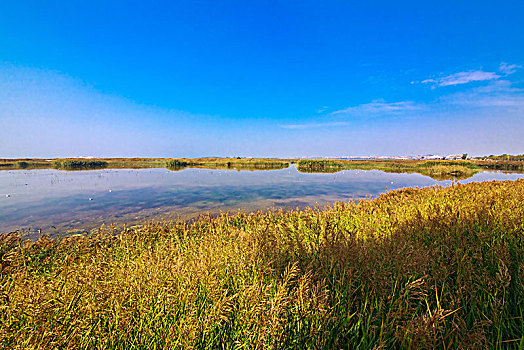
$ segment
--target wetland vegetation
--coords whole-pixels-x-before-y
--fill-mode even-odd
[[[308,172],[335,172],[343,170],[380,170],[385,172],[400,173],[418,173],[438,180],[455,179],[464,179],[470,177],[476,173],[487,170],[524,171],[524,162],[520,161],[493,161],[471,160],[393,160],[386,159],[354,160],[317,159],[309,159],[305,160],[299,160],[297,164],[299,171]]]
[[[60,159],[0,159],[0,170],[53,168],[65,170],[83,170],[103,168],[121,169],[126,168],[138,169],[145,168],[167,168],[173,170],[188,168],[230,169],[245,170],[273,170],[287,168],[290,163],[296,163],[299,171],[304,172],[335,172],[343,170],[378,170],[396,173],[419,173],[438,180],[455,179],[465,179],[483,170],[524,171],[524,162],[520,156],[508,156],[502,155],[481,159],[459,160],[410,160],[388,159],[352,160],[330,159],[287,159],[265,158],[130,158],[117,158],[83,159],[76,158]]]
[[[322,209],[262,212],[201,218],[193,222],[175,222],[140,225],[117,230],[103,226],[94,234],[52,239],[44,235],[37,241],[26,240],[16,232],[0,236],[0,348],[234,348],[238,347],[261,348],[516,348],[524,346],[524,180],[511,181],[458,184],[449,187],[409,188],[389,192],[374,199],[336,204]]]
[[[220,169],[227,168],[231,169],[254,170],[273,170],[286,168],[290,165],[288,160],[272,159],[244,158],[202,158],[190,159],[184,158],[182,159],[171,159],[166,162],[166,167],[172,169],[177,169],[186,167],[201,168],[207,168]]]
[[[54,159],[0,159],[0,169],[6,170],[25,169],[40,169],[53,168],[65,170],[83,170],[104,168],[119,169],[127,168],[132,169],[155,168],[161,168],[166,167],[172,169],[179,169],[187,167],[198,168],[207,168],[218,169],[227,168],[249,170],[272,170],[285,168],[289,166],[291,159],[251,158],[242,158],[239,157],[235,158],[128,158],[98,158],[92,159],[76,158]]]
[[[69,170],[99,169],[108,167],[108,164],[106,161],[96,160],[81,160],[76,159],[72,160],[57,160],[52,163],[54,168],[58,169]]]

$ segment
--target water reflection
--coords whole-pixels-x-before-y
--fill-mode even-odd
[[[404,174],[386,173],[375,170],[346,170],[335,173],[300,173],[294,166],[286,169],[267,171],[246,171],[206,169],[185,169],[175,172],[164,169],[109,169],[75,172],[69,172],[50,169],[0,171],[0,232],[6,232],[23,228],[35,231],[39,228],[46,232],[74,232],[86,230],[105,224],[131,224],[146,220],[173,220],[177,218],[189,219],[206,212],[264,210],[268,208],[302,208],[306,207],[379,195],[387,190],[411,186],[427,186],[435,184],[449,184],[451,181],[438,181],[419,174]],[[499,172],[482,172],[460,182],[515,179],[524,178],[524,174],[507,174]]]

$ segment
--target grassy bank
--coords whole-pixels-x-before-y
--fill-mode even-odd
[[[470,177],[479,171],[490,170],[524,171],[524,162],[511,161],[453,160],[432,160],[428,161],[414,160],[321,160],[300,160],[297,164],[298,171],[307,172],[335,172],[343,170],[371,170],[375,169],[387,172],[402,173],[419,173],[439,180],[450,179],[462,179]]]
[[[85,169],[92,169],[98,167],[91,167],[92,164],[102,164],[101,162],[106,163],[101,167],[114,168],[145,168],[164,167],[166,159],[164,158],[96,158],[92,159],[72,158],[48,159],[40,159],[27,158],[23,159],[0,159],[0,170],[33,169],[49,169],[53,168],[64,169],[74,169],[78,170]]]
[[[166,167],[174,169],[187,167],[200,168],[228,169],[249,170],[271,170],[287,168],[289,165],[289,161],[285,160],[266,158],[192,158],[194,159],[186,158],[179,159],[169,159],[166,163]]]
[[[55,240],[43,237],[37,242],[26,241],[14,233],[0,238],[0,347],[5,348],[95,348],[287,348],[492,348],[524,346],[524,179],[512,182],[475,183],[442,188],[408,189],[393,191],[372,200],[339,204],[320,210],[224,215],[217,218],[204,217],[190,224],[181,222],[131,227],[117,232],[106,227],[93,236],[78,236]]]
[[[23,159],[0,159],[0,170],[26,169],[31,169],[52,168],[53,166],[52,161],[43,159],[34,159],[27,158]]]

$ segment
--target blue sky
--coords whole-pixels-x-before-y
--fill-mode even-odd
[[[524,1],[355,2],[343,1],[169,1],[2,1],[0,9],[0,157],[131,156],[197,157],[202,156],[267,156],[286,157],[439,154],[466,153],[474,155],[524,152]]]

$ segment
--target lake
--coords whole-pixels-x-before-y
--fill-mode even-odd
[[[419,174],[403,174],[387,173],[375,170],[346,170],[335,173],[301,173],[293,166],[286,169],[263,171],[248,171],[205,169],[187,169],[176,171],[164,169],[109,169],[85,171],[63,171],[51,169],[0,171],[0,233],[23,229],[33,235],[39,229],[48,234],[64,234],[88,231],[103,224],[133,224],[146,221],[158,221],[194,218],[205,213],[217,214],[223,211],[251,211],[284,208],[303,208],[317,205],[321,206],[338,201],[356,200],[372,196],[377,196],[386,191],[406,187],[439,185],[449,185],[452,181],[437,181]],[[481,172],[468,179],[459,181],[465,183],[474,181],[509,180],[524,178],[524,174],[496,172]]]

